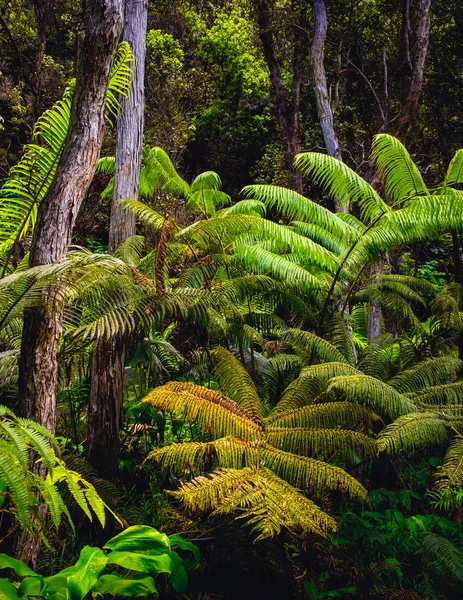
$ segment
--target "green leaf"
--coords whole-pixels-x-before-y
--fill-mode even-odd
[[[200,553],[199,549],[196,545],[189,541],[184,539],[180,534],[174,534],[169,536],[171,547],[178,546],[182,550],[187,550],[192,552],[194,556],[196,565],[199,564],[200,558]]]
[[[143,554],[128,552],[113,551],[108,558],[108,564],[117,564],[127,569],[147,573],[171,573],[172,567],[172,563],[169,554],[153,555],[150,556]]]
[[[154,580],[150,577],[146,577],[139,579],[125,579],[113,574],[108,574],[101,577],[93,589],[93,593],[103,595],[108,594],[113,596],[118,595],[125,597],[132,597],[149,596],[157,598],[159,594],[156,589]]]
[[[108,557],[101,549],[85,546],[81,552],[78,560],[75,566],[75,571],[68,579],[67,586],[70,600],[82,600],[85,596],[93,587],[97,581],[101,572],[104,570],[108,561]]]
[[[151,527],[144,525],[138,525],[130,527],[111,539],[105,544],[104,548],[119,551],[128,550],[141,552],[156,549],[164,550],[168,554],[170,551],[170,542],[168,536]]]
[[[170,583],[177,593],[181,594],[185,594],[187,590],[188,584],[188,577],[182,559],[177,552],[171,551],[172,571],[169,577]]]
[[[17,591],[13,584],[7,579],[2,578],[4,579],[0,579],[0,600],[14,600],[18,599]]]
[[[22,577],[29,576],[36,577],[36,573],[28,567],[21,561],[17,559],[11,557],[5,554],[0,554],[0,569],[10,568],[14,570],[16,574]]]
[[[20,585],[18,590],[18,594],[20,597],[31,596],[40,596],[42,587],[43,585],[44,579],[41,575],[34,577],[28,577],[23,580]]]

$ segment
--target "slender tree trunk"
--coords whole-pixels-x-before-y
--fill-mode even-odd
[[[311,60],[310,60],[312,75],[314,93],[316,99],[317,111],[324,140],[328,155],[342,161],[341,153],[337,136],[334,126],[334,118],[332,109],[329,98],[327,81],[324,63],[324,48],[328,26],[326,8],[324,0],[314,0],[314,12],[315,26],[311,49]],[[349,212],[349,203],[344,203],[342,199],[336,199],[335,204],[335,208],[336,212]]]
[[[69,134],[55,178],[40,206],[30,252],[30,266],[50,264],[61,257],[67,251],[78,210],[92,180],[103,137],[105,99],[111,66],[122,28],[122,18],[123,0],[93,0],[87,15],[84,40],[77,69],[76,88],[72,106]],[[46,298],[42,309],[25,311],[19,374],[19,396],[26,416],[39,422],[54,431],[55,423],[56,388],[58,373],[57,351],[62,324],[62,316],[59,306],[59,298],[55,295],[52,300]]]
[[[134,73],[130,95],[123,103],[118,121],[115,178],[111,215],[108,250],[112,254],[120,243],[135,233],[135,216],[118,202],[122,199],[138,199],[138,193],[141,164],[144,115],[144,78],[147,20],[147,0],[127,0],[124,39],[130,43],[135,60]],[[97,340],[94,345],[91,363],[91,383],[88,425],[88,459],[102,477],[113,480],[117,474],[123,390],[124,364],[130,341],[126,336],[116,335],[108,339]]]
[[[403,141],[417,114],[423,84],[425,64],[429,42],[430,34],[430,12],[432,0],[417,0],[416,5],[416,13],[414,17],[414,40],[413,44],[414,48],[411,77],[407,96],[401,107],[394,135]],[[408,26],[408,15],[407,17],[407,28]],[[408,3],[406,7],[408,10]]]
[[[300,95],[303,67],[309,44],[308,40],[307,23],[308,0],[292,0],[291,9],[294,20],[294,38],[293,42],[292,77],[291,90],[287,92],[283,83],[280,66],[276,57],[275,41],[270,20],[270,12],[268,2],[264,0],[256,0],[255,5],[260,38],[264,54],[269,70],[270,80],[274,97],[274,112],[278,128],[283,138],[284,146],[285,164],[288,174],[289,185],[298,191],[302,191],[302,178],[300,173],[296,171],[293,164],[294,158],[300,151],[299,136],[299,117]]]

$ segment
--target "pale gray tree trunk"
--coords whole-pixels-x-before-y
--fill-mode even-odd
[[[144,79],[147,21],[147,0],[127,0],[124,35],[124,40],[130,44],[135,60],[133,80],[129,97],[123,101],[118,121],[114,188],[111,212],[108,251],[112,254],[122,242],[135,233],[135,216],[118,202],[122,199],[138,199],[138,193],[142,154],[142,142],[144,119]],[[113,480],[117,473],[123,389],[124,364],[129,343],[127,337],[116,334],[109,339],[97,340],[94,345],[91,363],[91,383],[88,425],[88,458],[101,476]]]
[[[30,253],[30,266],[51,264],[64,255],[69,245],[76,216],[93,177],[103,138],[105,101],[111,67],[123,25],[123,0],[92,0],[86,15],[83,40],[77,66],[75,94],[72,103],[69,133],[54,180],[40,205]],[[58,346],[62,328],[63,313],[58,292],[44,297],[43,307],[25,311],[19,370],[19,398],[24,415],[38,422],[54,433],[56,425],[56,396],[58,376]],[[22,540],[21,557],[27,560],[35,561],[41,543],[35,538],[28,537]]]
[[[326,39],[328,24],[325,4],[324,0],[314,0],[314,19],[315,23],[314,32],[311,49],[311,60],[310,58],[313,88],[315,96],[318,116],[326,148],[328,155],[342,161],[338,138],[334,126],[334,116],[329,97],[327,81],[324,63],[324,47]],[[335,208],[336,212],[349,212],[349,204],[341,199],[335,199]]]

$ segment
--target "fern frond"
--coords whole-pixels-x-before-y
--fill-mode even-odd
[[[340,204],[358,204],[362,220],[372,221],[391,210],[375,190],[363,179],[343,163],[335,158],[319,153],[310,152],[297,155],[294,163],[302,172],[310,177],[319,186],[334,199],[339,199]]]
[[[313,428],[293,428],[271,428],[267,430],[266,437],[267,442],[277,448],[295,454],[326,460],[333,456],[337,456],[345,460],[355,460],[360,452],[363,458],[370,459],[376,456],[377,448],[375,440],[364,434],[357,431],[339,429]]]
[[[259,439],[262,433],[261,428],[255,420],[254,416],[243,409],[237,403],[214,391],[189,383],[171,382],[155,389],[146,396],[143,401],[164,411],[177,411],[181,413],[186,421],[196,422],[202,433],[209,433],[214,439],[231,435],[247,440]]]
[[[399,204],[417,195],[427,195],[428,191],[424,182],[418,169],[412,160],[408,152],[398,139],[388,134],[379,134],[374,136],[371,153],[371,156],[379,174],[385,185],[386,193],[391,199],[394,204]]]
[[[336,522],[309,500],[300,494],[291,486],[280,479],[267,469],[253,469],[245,468],[238,470],[232,469],[218,470],[207,477],[198,477],[191,482],[182,484],[181,489],[171,494],[183,502],[190,510],[214,510],[214,514],[234,514],[239,511],[239,517],[247,520],[252,527],[252,531],[258,534],[255,541],[279,535],[282,527],[320,535],[336,530]]]
[[[448,168],[444,181],[444,186],[452,186],[456,184],[463,183],[463,149],[461,149],[456,152],[451,161]]]
[[[165,468],[169,468],[178,475],[182,475],[186,472],[192,472],[198,474],[216,468],[232,468],[239,469],[245,467],[254,467],[258,465],[258,449],[256,444],[242,441],[236,438],[227,437],[209,442],[192,442],[178,443],[151,451],[145,460],[153,460]]]
[[[335,428],[340,427],[345,429],[374,431],[378,426],[382,424],[382,420],[375,413],[361,405],[356,403],[339,401],[322,404],[314,404],[290,410],[280,411],[273,411],[265,421],[268,426],[273,427],[290,427]]]
[[[260,420],[264,418],[265,414],[265,410],[259,397],[254,383],[248,372],[241,362],[230,352],[224,348],[217,346],[212,353],[214,365],[213,377],[217,380],[222,391],[225,395],[233,400],[243,408],[248,413]]]
[[[352,376],[342,376],[332,379],[327,389],[326,396],[320,397],[320,401],[325,402],[332,398],[338,400],[341,398],[349,402],[361,404],[377,413],[382,417],[393,419],[411,412],[417,408],[407,398],[398,392],[391,386],[374,378],[363,375],[354,375]]]
[[[448,379],[454,380],[462,368],[463,363],[460,359],[449,356],[442,356],[444,357],[433,358],[420,362],[414,367],[403,371],[388,381],[389,385],[400,391],[401,393],[414,392],[432,386],[437,385]]]
[[[357,480],[342,469],[324,462],[280,450],[269,445],[265,445],[260,453],[261,458],[266,467],[290,484],[301,489],[312,491],[319,495],[329,490],[337,490],[348,495],[352,498],[368,502],[368,492]]]
[[[418,392],[411,395],[412,401],[418,404],[430,406],[433,405],[439,405],[442,407],[447,404],[458,404],[463,399],[463,381],[458,381],[453,383],[440,385],[423,389]]]
[[[428,531],[422,534],[422,542],[423,550],[435,560],[449,573],[459,581],[463,581],[463,550],[447,538]]]
[[[444,456],[442,466],[437,471],[435,475],[436,485],[437,490],[442,493],[449,489],[463,487],[463,436],[455,436],[451,442]]]
[[[386,426],[384,430],[379,434],[378,441],[378,447],[379,451],[384,451],[390,454],[397,454],[403,451],[411,451],[428,446],[444,446],[448,441],[450,436],[450,432],[444,421],[440,418],[438,414],[430,413],[411,413],[399,417],[392,423]]]
[[[310,364],[315,356],[322,362],[348,363],[347,361],[337,348],[324,339],[311,332],[305,331],[298,329],[290,329],[282,334],[282,339],[293,346],[301,357],[303,361]]]

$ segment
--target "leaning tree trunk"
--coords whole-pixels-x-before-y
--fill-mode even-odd
[[[40,205],[30,253],[30,266],[50,264],[61,257],[67,251],[78,210],[91,182],[103,139],[105,100],[111,67],[123,24],[123,0],[92,0],[86,18],[84,38],[77,66],[76,84],[68,136],[54,180]],[[19,368],[19,396],[24,415],[38,422],[54,433],[56,424],[56,392],[58,376],[58,345],[61,333],[63,314],[58,290],[45,296],[42,307],[25,311]],[[19,549],[21,558],[34,563],[40,547],[40,541],[35,538],[27,537]]]
[[[64,255],[70,242],[74,223],[81,203],[86,194],[94,173],[103,137],[105,100],[111,66],[122,28],[122,16],[123,0],[93,0],[86,21],[85,34],[77,67],[76,88],[72,106],[69,133],[55,178],[40,206],[30,252],[30,266],[50,264]],[[19,394],[25,415],[46,426],[52,432],[55,428],[55,411],[58,368],[57,356],[62,324],[62,315],[59,309],[59,299],[56,295],[40,309],[25,311],[21,351],[19,381]]]
[[[138,199],[138,192],[141,164],[144,117],[144,78],[147,18],[147,0],[127,0],[124,38],[130,45],[135,59],[134,74],[129,98],[123,101],[118,123],[114,188],[111,212],[108,252],[113,253],[120,243],[135,233],[135,216],[118,202],[122,199]],[[90,402],[88,424],[88,459],[102,477],[112,480],[116,477],[118,464],[119,440],[123,392],[123,381],[124,365],[129,342],[128,337],[118,334],[107,340],[103,338],[95,342],[92,354]]]
[[[334,126],[334,117],[329,98],[328,88],[326,74],[324,64],[324,47],[326,39],[328,24],[325,4],[324,0],[314,0],[314,14],[315,26],[311,49],[311,60],[310,60],[314,93],[316,100],[317,112],[326,148],[328,155],[342,161],[341,153],[337,136]],[[349,212],[349,203],[343,203],[342,199],[335,199],[335,208],[336,212]]]

